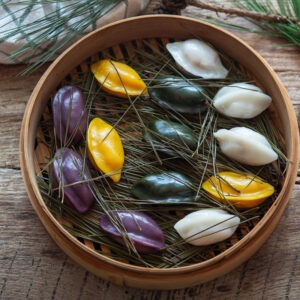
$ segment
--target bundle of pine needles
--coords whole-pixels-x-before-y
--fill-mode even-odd
[[[49,159],[47,163],[40,162],[41,172],[38,172],[37,179],[43,199],[57,219],[62,221],[63,226],[74,236],[84,243],[90,241],[96,251],[120,261],[149,267],[168,268],[188,265],[206,260],[217,255],[230,247],[247,234],[264,215],[276,197],[281,188],[281,180],[284,176],[286,162],[282,140],[269,112],[265,112],[251,121],[236,120],[223,117],[216,112],[211,104],[211,98],[207,99],[208,111],[204,114],[189,116],[158,107],[148,96],[141,96],[134,99],[121,99],[103,92],[91,73],[89,66],[99,59],[106,58],[125,62],[138,72],[146,83],[150,86],[155,76],[171,74],[199,83],[210,92],[211,96],[222,86],[239,81],[253,82],[256,78],[250,78],[246,71],[229,58],[222,56],[223,62],[231,72],[225,80],[208,80],[196,78],[186,78],[177,67],[164,47],[169,39],[150,39],[130,42],[107,49],[80,65],[70,73],[61,84],[62,86],[71,84],[78,87],[84,92],[89,113],[89,119],[98,116],[114,126],[121,136],[125,152],[125,163],[120,183],[114,183],[105,175],[95,170],[92,171],[96,203],[90,211],[84,215],[78,213],[68,206],[62,203],[52,187],[51,172],[52,158],[57,146],[54,136],[51,115],[51,99],[42,119],[37,139],[37,152],[40,144],[46,147]],[[114,209],[141,211],[152,217],[164,231],[166,240],[166,248],[159,254],[141,255],[136,252],[134,246],[127,241],[127,251],[99,229],[99,218]],[[262,205],[256,208],[240,211],[229,204],[221,204],[201,190],[202,181],[222,170],[250,173],[263,179],[276,187],[276,193]],[[173,227],[176,222],[187,213],[206,207],[220,207],[240,217],[241,223],[237,231],[230,239],[214,245],[202,247],[192,246],[180,238]],[[234,126],[244,126],[251,127],[265,135],[270,141],[280,157],[276,163],[262,167],[249,167],[238,164],[221,154],[212,133],[219,128],[229,128]],[[199,201],[177,205],[164,204],[156,205],[134,198],[130,192],[133,183],[146,174],[167,170],[176,170],[194,179],[192,188],[197,194]],[[143,139],[143,132],[148,121],[159,118],[174,120],[190,127],[198,135],[198,146],[195,152],[174,143],[163,142],[161,151],[157,151]],[[85,140],[75,149],[87,159]]]
[[[96,29],[96,24],[99,19],[107,14],[124,0],[103,0],[75,1],[63,0],[59,1],[47,0],[24,0],[18,1],[0,0],[0,4],[2,8],[6,13],[0,23],[9,25],[8,22],[12,23],[11,29],[6,30],[0,29],[0,40],[8,41],[13,38],[17,41],[26,41],[23,45],[12,54],[9,59],[16,62],[25,60],[28,61],[34,61],[21,73],[24,75],[29,73],[49,61],[54,59],[58,55],[68,46],[77,39],[81,37],[88,31]],[[55,10],[31,22],[27,22],[28,13],[40,10],[42,5],[47,6],[47,5],[56,6]],[[16,11],[17,5],[19,7]]]

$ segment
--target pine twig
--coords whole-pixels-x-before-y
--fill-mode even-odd
[[[294,18],[286,16],[271,14],[265,14],[257,12],[235,8],[227,8],[223,6],[214,5],[212,4],[204,3],[204,1],[198,0],[185,0],[186,4],[189,5],[204,9],[210,10],[219,13],[223,13],[236,16],[250,18],[259,21],[275,22],[282,23],[289,23],[291,22],[296,24],[300,27],[300,21],[296,18]]]

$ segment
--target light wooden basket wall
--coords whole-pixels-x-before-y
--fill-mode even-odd
[[[299,136],[296,118],[290,100],[284,87],[271,67],[252,49],[239,39],[229,33],[209,24],[183,17],[158,15],[152,16],[136,17],[108,25],[86,36],[63,53],[49,68],[41,78],[33,92],[27,106],[23,121],[20,139],[20,157],[23,176],[29,198],[39,218],[51,236],[62,249],[73,259],[88,270],[101,277],[121,285],[153,289],[166,289],[181,288],[194,285],[220,276],[230,271],[245,261],[258,250],[273,231],[288,202],[294,183],[297,171],[299,147]],[[42,199],[36,180],[36,172],[43,163],[47,162],[47,149],[43,149],[43,145],[36,146],[39,123],[50,96],[68,74],[87,59],[100,51],[116,45],[140,39],[157,38],[187,39],[195,36],[202,38],[209,42],[225,54],[233,58],[248,71],[252,73],[272,98],[278,119],[278,125],[283,127],[283,134],[287,149],[289,164],[280,194],[261,220],[255,226],[251,231],[245,230],[243,238],[221,253],[206,261],[187,266],[167,269],[145,268],[116,261],[95,251],[91,242],[82,243],[66,231],[61,224],[62,220],[56,219],[51,213]]]

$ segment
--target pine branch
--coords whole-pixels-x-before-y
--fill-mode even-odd
[[[292,17],[275,14],[267,13],[262,13],[248,10],[244,10],[237,8],[227,8],[223,6],[220,6],[212,4],[199,0],[187,0],[186,2],[188,6],[189,5],[204,9],[205,9],[219,13],[223,13],[236,16],[250,18],[257,21],[264,21],[271,22],[286,23],[284,24],[290,23],[294,23],[300,26],[300,21],[296,18],[292,18]]]
[[[230,8],[218,3],[222,1],[190,0],[161,0],[162,5],[161,8],[180,14],[180,10],[188,6],[196,7],[201,9],[205,12],[200,12],[198,18],[225,28],[270,35],[280,37],[290,42],[281,45],[284,46],[292,45],[296,46],[300,46],[300,0],[227,0],[226,3],[232,4]],[[256,25],[259,29],[250,28],[233,22],[226,16],[236,16],[244,18]],[[205,9],[214,12],[218,15],[215,17],[206,14]]]

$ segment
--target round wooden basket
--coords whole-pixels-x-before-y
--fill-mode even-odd
[[[252,49],[242,41],[231,34],[216,27],[203,22],[184,17],[159,15],[138,17],[116,22],[93,32],[79,41],[63,53],[49,68],[42,77],[33,92],[27,106],[23,121],[20,140],[20,155],[22,171],[29,198],[39,218],[51,236],[56,242],[68,255],[85,268],[104,279],[109,280],[116,284],[151,289],[168,289],[188,287],[213,279],[230,271],[245,261],[259,249],[273,231],[288,202],[294,183],[297,170],[299,148],[297,123],[291,102],[284,87],[270,66]],[[155,41],[165,41],[169,39],[183,40],[192,37],[202,38],[233,59],[251,73],[273,99],[277,125],[282,128],[282,133],[286,146],[286,155],[288,159],[287,171],[282,183],[282,188],[277,198],[259,221],[252,222],[250,230],[246,225],[241,231],[242,239],[231,239],[230,245],[212,255],[210,259],[186,266],[165,269],[141,267],[115,260],[96,251],[92,242],[80,240],[70,234],[63,226],[64,220],[56,217],[50,212],[43,199],[36,180],[36,174],[40,172],[41,166],[49,161],[49,151],[42,142],[40,123],[42,117],[47,118],[47,104],[52,94],[67,76],[76,76],[76,71],[85,72],[87,67],[85,62],[104,49],[112,48],[116,56],[122,55],[123,49],[130,53],[130,47],[137,47],[139,40],[147,39]]]

